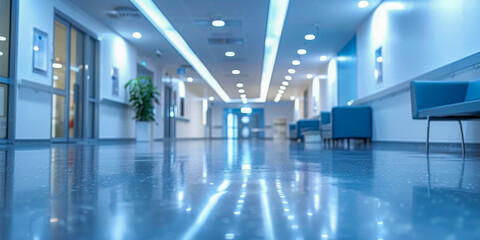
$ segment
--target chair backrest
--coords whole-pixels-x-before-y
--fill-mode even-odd
[[[412,119],[419,119],[418,114],[420,110],[438,106],[462,102],[465,101],[465,96],[468,86],[468,82],[445,81],[428,81],[421,80],[417,81],[412,81],[410,84],[411,101],[412,111]]]
[[[329,111],[322,111],[321,114],[321,123],[322,125],[326,125],[330,123],[331,119],[331,115]]]
[[[474,80],[476,81],[469,82],[465,98],[465,101],[469,101],[478,100],[480,99],[480,80]]]

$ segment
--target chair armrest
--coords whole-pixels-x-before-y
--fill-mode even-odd
[[[419,119],[418,115],[418,111],[429,108],[434,107],[455,103],[464,102],[466,94],[468,87],[468,82],[454,82],[450,81],[446,82],[440,81],[412,81],[410,85],[411,100],[412,112],[412,119]]]
[[[336,107],[332,108],[332,138],[372,138],[372,112],[371,107],[361,106],[351,106],[349,107]]]

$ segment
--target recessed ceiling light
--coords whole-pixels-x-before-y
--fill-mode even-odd
[[[247,104],[248,102],[249,101],[245,98],[243,98],[242,101],[243,104]]]
[[[0,36],[0,41],[5,41],[8,39],[6,37],[2,36]]]
[[[225,21],[221,20],[213,20],[211,24],[213,24],[211,25],[217,27],[221,27],[225,26]]]
[[[287,86],[289,85],[289,82],[285,81],[284,82],[283,80],[282,85]]]
[[[59,63],[53,63],[52,66],[54,68],[59,69],[63,68],[63,65]]]
[[[274,102],[279,102],[281,100],[279,99],[274,99]]]
[[[297,52],[297,54],[301,55],[305,55],[307,53],[306,49],[298,49]]]
[[[191,77],[187,77],[187,81],[189,82],[193,82],[193,78]]]
[[[286,86],[280,86],[281,91],[282,90],[286,90]]]
[[[1,50],[0,52],[0,56],[3,56],[4,54]]]
[[[321,60],[322,62],[327,60],[328,59],[327,56],[321,56],[320,58],[320,62]]]
[[[306,75],[307,79],[312,79],[313,77],[313,75],[312,74],[308,74]]]
[[[244,89],[239,89],[238,92],[242,94],[246,92],[245,91]]]
[[[285,91],[280,89],[279,91],[278,89],[278,93],[282,93],[282,95]]]
[[[297,71],[296,70],[291,68],[292,69],[288,69],[288,73],[293,74]]]
[[[382,56],[378,56],[380,57],[377,57],[376,61],[380,63],[384,62],[383,61],[383,57]]]
[[[358,7],[361,8],[365,8],[369,6],[369,2],[364,0],[358,2]]]
[[[289,80],[288,81],[292,80],[292,77],[287,75],[286,77],[285,75],[285,80]]]
[[[210,96],[209,99],[209,101],[214,101],[215,98],[212,96]]]
[[[306,35],[305,36],[305,40],[314,40],[315,39],[315,35],[313,34],[308,34]]]
[[[292,65],[300,65],[301,62],[298,60],[293,60],[292,63]]]
[[[240,74],[240,70],[232,70],[232,74],[236,75]]]
[[[231,51],[227,51],[226,53],[225,51],[225,56],[230,57],[231,57],[235,56],[235,52]]]
[[[246,98],[246,94],[241,94],[240,97],[242,98]]]
[[[236,86],[239,88],[241,88],[245,85],[242,83],[237,83]]]
[[[290,98],[291,101],[294,101],[295,99],[294,95],[293,97],[292,95]]]
[[[36,53],[37,52],[40,50],[38,46],[34,46],[33,49]]]
[[[134,32],[133,34],[132,32],[132,37],[136,38],[137,39],[141,39],[142,38],[142,34],[139,32]]]

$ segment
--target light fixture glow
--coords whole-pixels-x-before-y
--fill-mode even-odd
[[[246,92],[245,91],[244,89],[239,89],[238,92],[242,94]]]
[[[240,70],[232,70],[232,74],[236,75],[240,74]]]
[[[193,78],[191,77],[187,77],[187,81],[189,82],[193,82]]]
[[[238,83],[236,84],[237,88],[241,88],[245,85],[242,83]]]
[[[315,35],[313,34],[308,34],[306,35],[305,36],[305,40],[314,40],[315,39]]]
[[[186,42],[152,0],[130,0],[135,6],[170,43],[184,58],[218,95],[224,102],[229,102],[230,98],[212,75]]]
[[[0,56],[3,56],[4,54],[1,50],[0,52]]]
[[[278,98],[274,99],[274,102],[279,102],[280,100],[281,99],[276,99]]]
[[[242,102],[243,104],[247,104],[248,102],[249,101],[245,98],[242,98]]]
[[[252,113],[252,108],[248,107],[242,107],[241,109],[241,113],[248,114]]]
[[[279,45],[288,8],[289,0],[277,0],[273,1],[269,1],[269,6],[266,32],[263,62],[259,102],[265,102],[267,98],[268,91],[270,84],[275,63]]]
[[[240,97],[242,98],[246,98],[246,94],[241,94]]]
[[[290,99],[292,101],[296,100],[295,99],[295,96],[291,96]]]
[[[221,20],[213,20],[211,24],[213,24],[211,25],[217,27],[221,27],[225,26],[225,21]]]
[[[2,36],[0,36],[0,41],[5,41],[8,39],[6,37]]]
[[[235,52],[231,51],[227,51],[226,53],[225,51],[225,56],[230,57],[232,57],[236,55]]]
[[[292,63],[292,65],[296,65],[294,66],[300,65],[301,62],[298,60],[293,60]]]
[[[306,77],[308,79],[312,79],[313,77],[313,75],[311,74],[307,74]]]
[[[139,32],[134,32],[133,34],[132,32],[132,37],[136,38],[137,39],[141,39],[142,38],[142,34]]]
[[[327,60],[329,58],[326,56],[321,56],[320,58],[320,62],[321,60],[322,62]]]
[[[288,69],[288,73],[293,74],[297,71],[296,70],[292,68],[290,69]]]
[[[53,63],[52,66],[53,68],[60,69],[64,66],[63,65],[59,63]]]
[[[327,75],[323,74],[322,75],[318,75],[318,78],[321,79],[326,79],[329,77]]]
[[[380,63],[384,62],[383,61],[383,57],[382,56],[378,56],[380,57],[377,57],[376,61]]]
[[[298,49],[297,52],[297,54],[302,55],[304,55],[308,52],[304,49]]]
[[[36,53],[37,52],[39,51],[39,47],[38,46],[34,46],[33,49]]]
[[[286,90],[286,86],[280,86],[281,91],[282,90]]]
[[[285,80],[291,81],[292,79],[292,77],[287,75],[286,77],[285,75]]]
[[[282,94],[286,91],[279,89],[281,90],[277,90],[279,91],[277,92]]]
[[[358,8],[365,8],[369,6],[369,2],[364,0],[360,1],[358,3]]]
[[[287,86],[289,85],[289,82],[285,81],[284,82],[283,80],[282,85]]]
[[[216,99],[212,96],[210,96],[209,99],[209,101],[214,101]]]

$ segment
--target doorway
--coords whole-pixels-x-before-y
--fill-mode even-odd
[[[53,140],[66,141],[70,141],[96,138],[98,134],[97,123],[98,94],[96,77],[97,63],[97,50],[98,42],[91,36],[82,31],[65,20],[57,16],[54,25],[54,40],[53,81],[54,92],[52,96],[52,121],[51,136]]]
[[[164,88],[165,92],[164,97],[164,118],[165,116],[164,123],[164,138],[167,139],[175,139],[176,135],[176,118],[175,120],[176,114],[176,95],[171,85],[166,85]]]
[[[224,124],[225,128],[224,130],[227,139],[237,139],[244,140],[255,139],[259,139],[264,138],[264,132],[263,109],[253,109],[247,108],[248,112],[242,109],[224,109]]]

